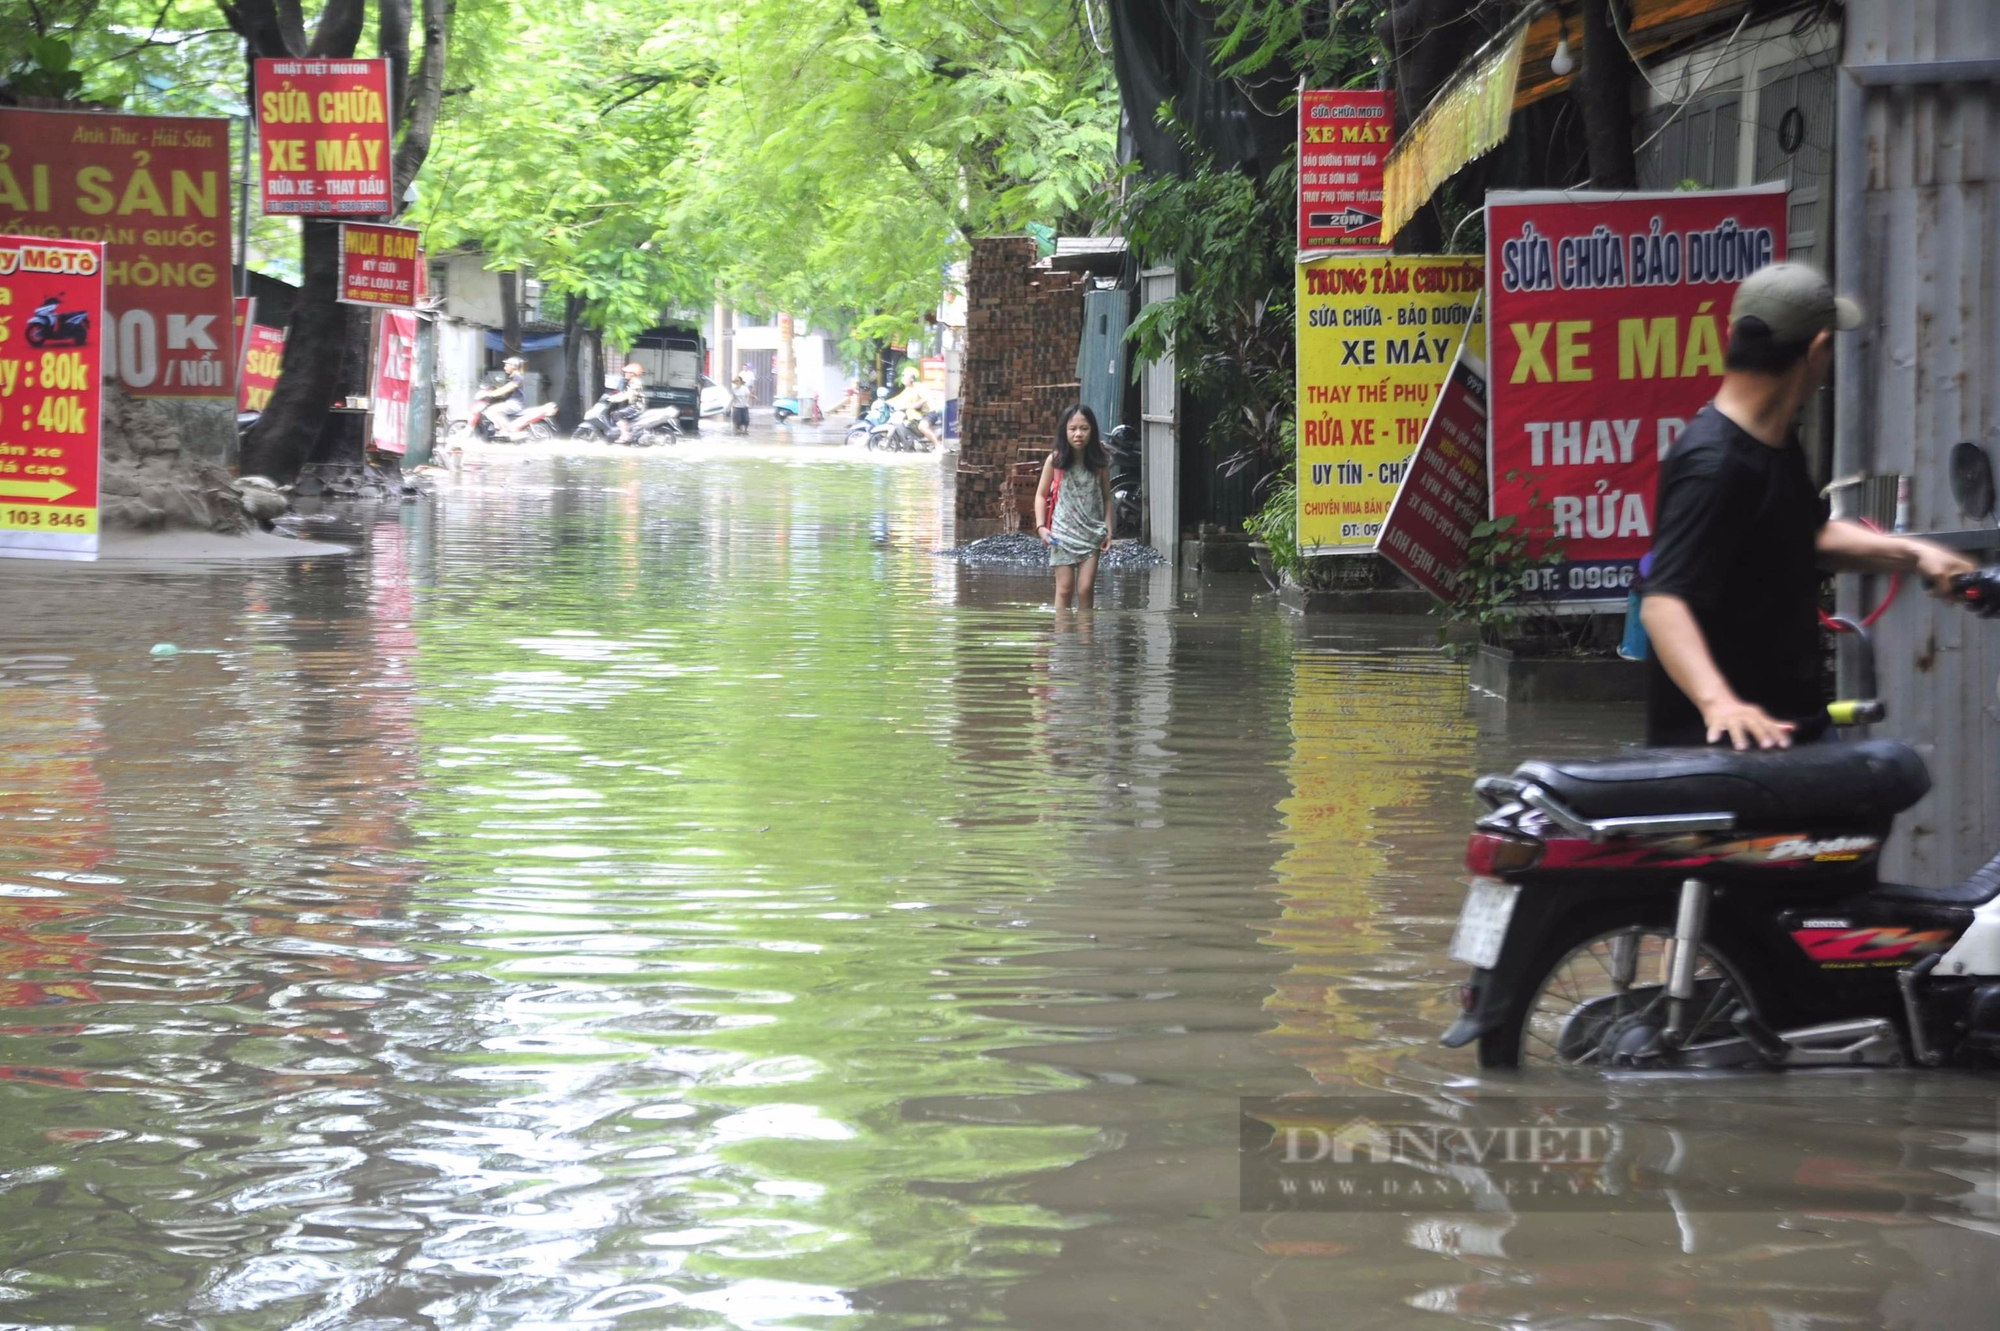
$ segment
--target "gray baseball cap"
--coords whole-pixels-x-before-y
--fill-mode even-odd
[[[1860,327],[1863,312],[1853,300],[1835,295],[1826,278],[1816,269],[1805,263],[1787,262],[1769,265],[1751,274],[1738,286],[1730,316],[1732,325],[1747,317],[1757,317],[1768,327],[1772,341],[1783,344],[1806,343],[1823,330],[1834,329],[1845,331]]]

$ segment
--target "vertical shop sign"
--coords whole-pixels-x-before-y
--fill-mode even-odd
[[[108,315],[102,319],[103,372],[138,396],[228,399],[232,396],[230,170],[227,120],[135,116],[0,108],[0,234],[104,242],[103,276]]]
[[[1487,429],[1486,372],[1482,359],[1463,346],[1444,385],[1378,539],[1377,548],[1382,555],[1440,601],[1452,602],[1475,526],[1486,518],[1488,499],[1486,471]]]
[[[263,211],[268,214],[324,216],[386,216],[392,214],[392,126],[389,113],[389,62],[385,59],[308,60],[296,59],[260,59],[255,62],[257,126],[261,146]]]
[[[417,229],[379,224],[346,223],[341,226],[338,301],[374,307],[414,308],[418,300],[422,259]]]
[[[1384,243],[1381,234],[1384,165],[1393,147],[1393,94],[1385,91],[1307,91],[1300,93],[1298,111],[1298,250],[1303,251],[1354,248],[1380,248]]]
[[[1622,603],[1652,538],[1659,462],[1685,423],[1712,397],[1722,371],[1729,311],[1737,285],[1754,270],[1785,257],[1786,196],[1782,184],[1743,190],[1654,194],[1537,192],[1488,194],[1491,465],[1492,514],[1519,518],[1537,553],[1559,541],[1561,562],[1535,571],[1532,592],[1572,603]]]
[[[373,412],[371,428],[371,447],[379,451],[402,455],[407,453],[409,420],[417,333],[417,317],[412,313],[385,310],[378,314],[373,390]]]
[[[281,371],[286,331],[252,323],[246,331],[244,363],[238,406],[240,412],[261,412],[265,410]]]
[[[79,560],[95,559],[98,547],[98,486],[104,320],[104,245],[96,242],[0,235],[0,555]]]
[[[1373,550],[1385,516],[1462,341],[1479,354],[1486,347],[1479,312],[1483,269],[1477,256],[1339,255],[1299,265],[1297,295],[1297,441],[1298,543],[1303,554]]]

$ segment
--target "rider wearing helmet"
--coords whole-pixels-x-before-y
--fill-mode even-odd
[[[633,424],[646,408],[644,379],[645,367],[636,361],[623,366],[623,387],[609,396],[614,405],[610,417],[619,424],[618,443],[631,443]]]
[[[525,361],[520,356],[511,356],[503,362],[503,378],[501,382],[478,393],[476,399],[488,403],[483,412],[494,432],[501,434],[511,431],[513,419],[526,410],[525,391]]]

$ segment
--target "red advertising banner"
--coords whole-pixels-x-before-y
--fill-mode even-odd
[[[1560,192],[1492,193],[1487,196],[1491,512],[1519,517],[1540,550],[1551,536],[1561,543],[1561,565],[1537,571],[1534,592],[1569,602],[1622,602],[1652,541],[1658,463],[1689,418],[1712,397],[1723,369],[1728,314],[1736,287],[1751,271],[1784,258],[1787,204],[1782,184],[1734,191],[1656,194]]]
[[[1298,248],[1302,251],[1381,247],[1383,168],[1393,146],[1393,94],[1386,91],[1308,91],[1300,93],[1298,111]]]
[[[376,307],[414,308],[420,295],[422,258],[416,229],[381,224],[346,223],[341,226],[341,241],[338,301]]]
[[[98,546],[98,487],[104,318],[104,247],[101,243],[0,235],[0,386],[0,555],[79,560],[95,559]]]
[[[228,399],[232,394],[229,138],[227,120],[0,108],[0,233],[105,243],[103,279],[108,310],[103,329],[103,372],[139,396]]]
[[[253,323],[247,330],[245,351],[238,405],[239,412],[264,411],[278,380],[282,365],[285,331]]]
[[[238,296],[233,299],[233,311],[232,328],[235,371],[240,412],[242,375],[248,346],[247,330],[255,320],[256,297]]]
[[[412,391],[418,320],[414,314],[397,311],[383,311],[378,316],[373,391],[373,412],[371,428],[371,446],[379,451],[401,455],[407,453],[409,416]]]
[[[387,216],[392,214],[392,128],[389,112],[389,62],[385,59],[259,59],[255,63],[257,125],[263,168],[262,204],[264,213],[329,216]]]
[[[1452,602],[1474,528],[1486,517],[1488,486],[1486,471],[1487,431],[1486,370],[1482,360],[1463,346],[1438,399],[1377,541],[1378,552],[1442,602]]]

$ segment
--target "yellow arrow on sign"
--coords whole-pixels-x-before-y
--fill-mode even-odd
[[[29,498],[54,501],[76,492],[76,488],[58,480],[40,481],[29,481],[0,479],[0,497]]]

